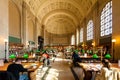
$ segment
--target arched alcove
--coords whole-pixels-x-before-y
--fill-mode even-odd
[[[20,14],[18,8],[15,4],[14,2],[10,1],[9,2],[9,36],[16,37],[14,38],[19,38],[20,40],[20,32],[21,34],[20,29],[21,31],[20,26],[21,23],[20,18]],[[14,15],[13,16],[13,14],[14,14]]]

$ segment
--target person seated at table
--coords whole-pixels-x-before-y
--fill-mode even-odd
[[[50,63],[49,58],[50,58],[49,54],[45,51],[44,52],[42,55],[43,60],[43,64],[44,66],[48,66]]]
[[[103,67],[101,69],[100,73],[96,74],[96,76],[95,80],[113,80],[113,71],[111,69],[109,60],[105,59],[102,60]]]
[[[7,70],[7,71],[12,73],[14,75],[15,79],[15,80],[19,80],[20,76],[20,74],[19,76],[20,72],[27,72],[27,68],[26,70],[22,65],[15,62],[13,62],[13,63],[8,65]],[[25,80],[28,80],[27,77],[28,79],[27,75]]]
[[[110,69],[110,63],[108,59],[103,59],[102,61],[103,67],[104,67],[108,69]]]
[[[73,63],[76,67],[76,63],[78,62],[81,62],[81,59],[78,53],[79,52],[74,51],[72,55]]]

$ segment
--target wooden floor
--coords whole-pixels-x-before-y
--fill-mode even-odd
[[[33,78],[32,80],[75,80],[75,79],[72,72],[70,66],[71,68],[70,60],[68,59],[64,59],[63,53],[59,52],[61,53],[58,53],[57,57],[55,58],[54,63],[52,59],[51,62],[49,70],[48,70],[46,75],[45,75],[44,79],[37,79]],[[34,76],[35,78],[35,75]]]
[[[50,68],[51,71],[50,73],[55,73],[53,74],[54,77],[54,74],[56,74],[56,78],[55,79],[51,79],[51,80],[74,80],[74,77],[71,71],[70,66],[71,66],[70,61],[69,59],[64,59],[64,56],[63,53],[58,53],[57,57],[56,57],[54,62],[51,62],[51,68]],[[48,74],[48,76],[52,74]],[[47,78],[46,80],[48,80]],[[49,77],[48,78],[49,78]]]

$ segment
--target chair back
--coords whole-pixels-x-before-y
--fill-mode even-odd
[[[5,71],[0,71],[0,80],[15,80],[15,78],[11,72]]]

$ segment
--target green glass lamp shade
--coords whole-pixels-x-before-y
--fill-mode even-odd
[[[41,51],[37,50],[35,51],[38,53]]]
[[[16,58],[15,54],[11,54],[9,57],[11,59],[12,59]]]
[[[92,54],[92,51],[90,50],[86,53]]]
[[[85,53],[85,50],[82,49],[82,53]]]
[[[108,52],[105,56],[105,58],[110,59],[111,57],[111,56]]]
[[[98,58],[98,55],[97,54],[93,54],[92,58],[93,57],[94,58]]]
[[[78,50],[74,50],[75,53],[78,53]]]
[[[28,54],[26,52],[23,56],[23,58],[27,59],[28,58]]]
[[[90,53],[90,51],[88,50],[85,52]]]

